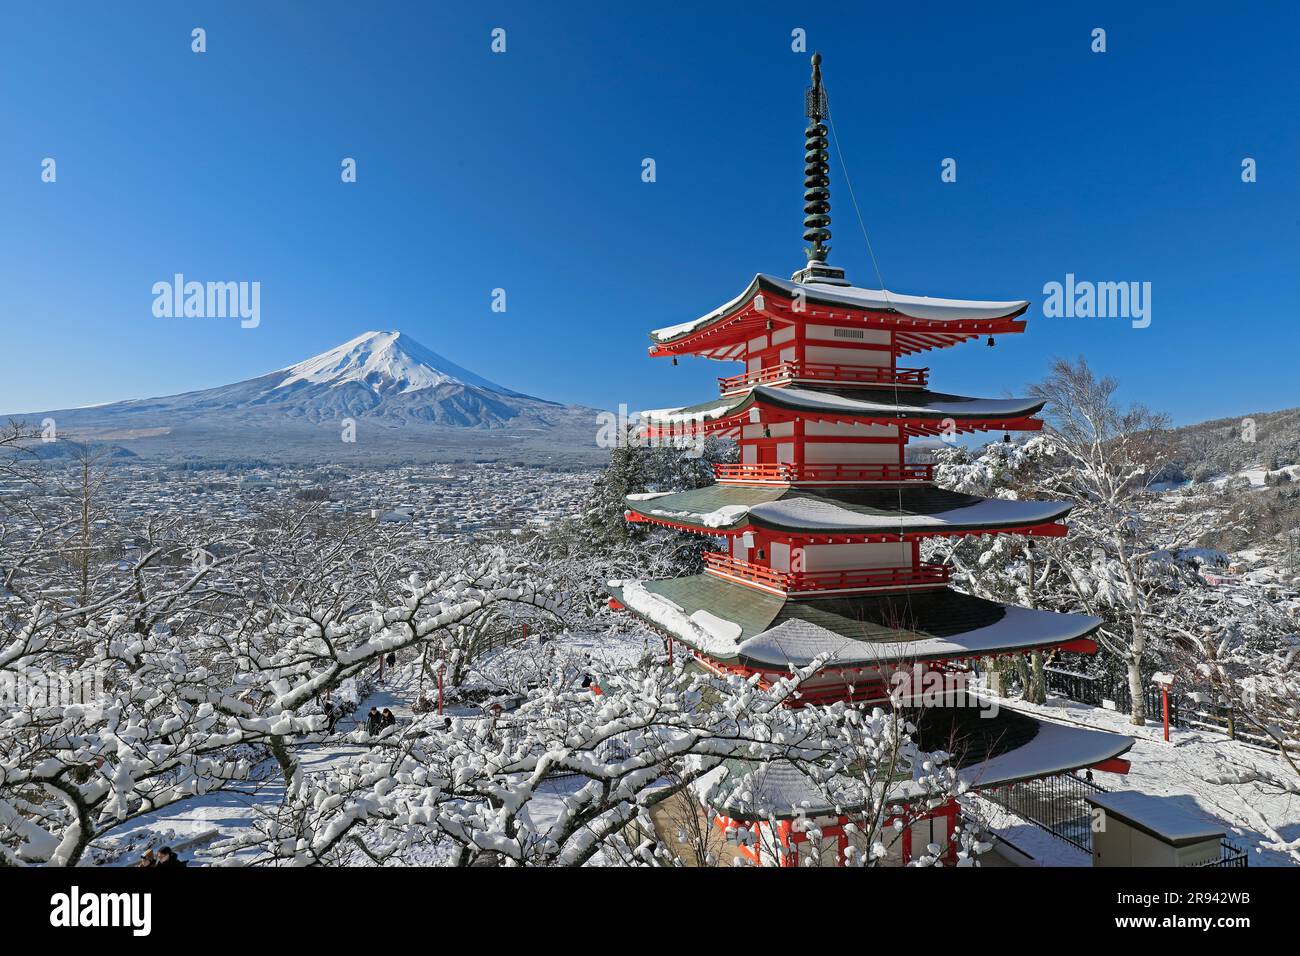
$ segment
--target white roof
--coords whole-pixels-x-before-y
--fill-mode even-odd
[[[1102,622],[1096,617],[1008,606],[1005,615],[994,623],[948,638],[936,637],[911,641],[856,641],[806,620],[791,619],[739,643],[735,652],[756,662],[778,667],[807,665],[820,654],[831,655],[830,665],[869,662],[884,664],[967,655],[974,653],[1026,649],[1069,640],[1088,634]]]
[[[1185,842],[1222,837],[1226,829],[1220,824],[1208,820],[1202,815],[1177,804],[1177,800],[1194,803],[1192,795],[1159,796],[1133,791],[1093,793],[1087,797],[1088,802],[1101,807],[1107,812],[1160,835],[1173,842]]]
[[[1042,401],[1026,398],[993,399],[901,391],[884,401],[873,397],[870,391],[855,390],[855,394],[844,394],[798,387],[775,387],[758,385],[744,393],[706,407],[692,406],[645,410],[638,413],[643,421],[658,424],[705,422],[726,417],[749,400],[766,400],[781,406],[821,412],[840,413],[856,416],[879,416],[922,415],[931,417],[960,416],[998,417],[1031,414],[1042,405]]]
[[[685,610],[667,597],[647,590],[642,581],[621,581],[622,601],[628,608],[710,656],[726,659],[743,655],[757,662],[781,668],[807,665],[820,654],[830,654],[829,666],[868,663],[903,663],[916,659],[929,659],[1038,646],[1070,640],[1090,633],[1101,621],[1095,617],[1010,606],[998,621],[951,638],[928,638],[914,641],[880,642],[855,641],[813,623],[792,619],[743,641],[741,625],[704,610],[687,615]]]
[[[978,788],[1048,775],[1063,770],[1093,766],[1127,751],[1134,742],[1134,738],[1105,732],[1080,728],[1039,720],[1039,730],[1033,739],[1020,747],[992,758],[981,764],[974,764],[959,771],[959,777],[973,788]]]
[[[772,287],[792,297],[799,291],[810,301],[831,303],[858,309],[889,309],[914,318],[936,321],[983,320],[1001,318],[1025,308],[1029,303],[1025,300],[1009,300],[1003,301],[933,298],[851,286],[833,286],[820,283],[800,283],[761,273],[747,289],[724,305],[692,321],[656,330],[650,334],[658,341],[668,341],[704,326],[730,311],[754,295],[756,285]]]
[[[848,532],[899,531],[942,531],[952,528],[1034,525],[1059,519],[1069,511],[1070,503],[1057,501],[986,499],[973,504],[931,514],[867,513],[846,508],[830,500],[801,497],[791,497],[775,501],[751,505],[727,505],[706,513],[659,507],[637,507],[637,511],[649,516],[715,528],[731,526],[747,518],[781,528]]]

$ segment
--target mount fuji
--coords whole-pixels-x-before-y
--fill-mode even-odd
[[[371,331],[302,362],[238,383],[177,395],[17,416],[32,425],[52,417],[60,438],[117,444],[142,457],[184,456],[215,460],[249,456],[282,461],[381,460],[557,460],[572,456],[591,461],[602,457],[595,445],[597,409],[554,403],[500,386],[450,361],[400,331]],[[355,442],[342,440],[347,421],[354,423]]]

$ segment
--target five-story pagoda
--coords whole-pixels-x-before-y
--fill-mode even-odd
[[[922,542],[929,537],[1002,534],[1061,536],[1068,502],[987,499],[936,488],[931,465],[908,462],[905,446],[912,437],[1039,429],[1042,401],[970,398],[930,390],[927,369],[899,365],[901,358],[967,341],[1024,331],[1028,302],[937,299],[855,287],[828,260],[831,221],[825,95],[815,54],[805,130],[805,234],[809,261],[789,281],[761,273],[733,300],[693,321],[652,332],[651,356],[696,356],[744,363],[744,372],[719,379],[719,397],[696,405],[641,413],[648,438],[718,435],[736,439],[740,462],[716,467],[717,484],[700,490],[629,497],[626,518],[718,537],[724,547],[706,554],[706,573],[667,580],[619,582],[610,586],[614,601],[685,647],[704,668],[774,680],[826,654],[831,663],[803,687],[803,702],[887,701],[889,680],[898,669],[965,670],[978,658],[1040,650],[1095,651],[1096,618],[1003,605],[949,589],[947,566],[922,560]],[[1090,767],[1123,772],[1130,738],[1043,723],[1005,710],[999,719],[961,722],[973,756],[967,763],[984,787]],[[930,721],[933,739],[952,740],[949,720]],[[951,826],[956,808],[939,813]]]

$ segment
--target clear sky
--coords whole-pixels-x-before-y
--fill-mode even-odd
[[[3,4],[0,20],[0,412],[45,410],[222,385],[290,364],[370,329],[400,329],[461,365],[521,392],[597,406],[657,407],[706,399],[736,366],[690,359],[678,367],[645,356],[647,330],[688,320],[735,296],[759,270],[786,276],[801,265],[802,100],[809,57],[790,48],[797,27],[821,53],[837,133],[887,286],[901,293],[1032,300],[1029,332],[990,350],[976,343],[924,356],[936,388],[990,395],[1013,393],[1041,375],[1052,356],[1080,354],[1124,383],[1124,393],[1187,421],[1300,405],[1300,70],[1300,17],[1295,4],[1080,3],[776,4],[186,2]],[[251,330],[228,318],[154,318],[152,285],[179,272],[194,280],[261,282],[261,325]],[[1070,273],[1083,280],[1151,282],[1151,327],[1135,330],[1126,319],[1044,318],[1043,286]],[[833,259],[861,286],[877,284],[832,151]],[[358,182],[340,182],[342,158],[357,159]],[[191,52],[192,28],[207,29],[207,53]],[[944,158],[957,160],[957,182],[940,182]],[[57,182],[41,182],[43,158],[56,159]],[[1258,182],[1242,183],[1243,158],[1256,160]],[[506,53],[490,51],[494,27],[506,29]],[[1106,29],[1106,53],[1091,52],[1093,28]],[[492,289],[505,288],[507,312],[491,311]],[[657,182],[642,182],[643,158],[655,159]]]

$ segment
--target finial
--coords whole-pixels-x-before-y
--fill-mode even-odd
[[[812,244],[807,250],[807,266],[792,277],[797,281],[818,281],[830,284],[847,285],[843,278],[843,270],[825,265],[830,249],[827,243],[831,237],[830,222],[829,170],[827,128],[821,121],[829,115],[826,93],[822,85],[820,52],[812,55],[812,83],[806,92],[806,111],[809,122],[805,132],[805,149],[804,240]]]
[[[821,56],[819,52],[815,52],[812,57],[812,83],[807,92],[806,101],[808,118],[814,122],[823,119],[827,114],[827,108],[825,92],[822,86],[821,71]]]

